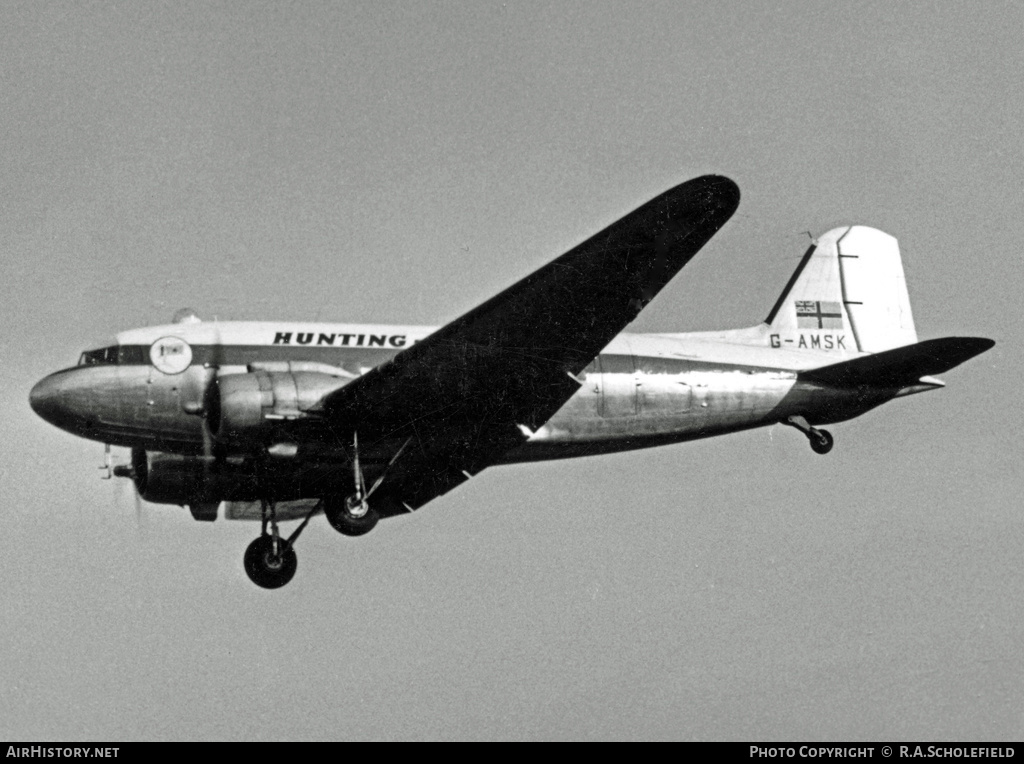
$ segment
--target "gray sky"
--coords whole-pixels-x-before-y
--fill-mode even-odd
[[[328,738],[1019,739],[1024,735],[1024,522],[1020,514],[1021,252],[1024,9],[1018,4],[764,3],[0,3],[0,196],[3,345],[2,507],[7,524],[0,612],[0,739]],[[49,427],[26,404],[32,383],[125,328],[165,322],[185,304],[208,317],[443,324],[666,188],[707,171],[732,176],[745,194],[738,214],[638,320],[636,331],[730,328],[762,321],[807,245],[807,234],[858,221],[899,237],[920,338],[968,334],[996,338],[997,348],[947,375],[947,390],[903,400],[833,429],[838,444],[824,459],[784,426],[623,456],[493,469],[412,517],[385,523],[365,539],[342,538],[320,520],[303,535],[297,579],[279,592],[260,591],[245,578],[240,557],[259,527],[244,523],[195,524],[183,509],[147,506],[139,523],[127,483],[97,480],[103,447]]]

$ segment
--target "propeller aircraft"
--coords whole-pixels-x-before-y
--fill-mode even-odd
[[[195,520],[258,519],[263,530],[244,553],[244,569],[255,584],[272,590],[288,583],[297,571],[296,540],[313,517],[321,513],[342,534],[356,537],[372,530],[380,519],[411,514],[491,466],[608,453],[670,444],[782,423],[801,431],[818,455],[831,451],[834,437],[820,426],[846,421],[898,397],[942,388],[938,375],[995,345],[988,338],[950,337],[918,341],[896,238],[860,224],[832,229],[812,243],[765,321],[755,327],[713,332],[638,334],[622,331],[729,219],[739,204],[739,188],[724,176],[703,176],[670,189],[510,287],[442,327],[266,322],[203,322],[187,311],[170,324],[121,332],[114,343],[82,354],[77,365],[44,377],[30,392],[30,405],[41,418],[77,436],[131,449],[131,463],[109,471],[132,482],[147,502],[187,506]],[[302,520],[287,537],[278,524],[286,520]]]

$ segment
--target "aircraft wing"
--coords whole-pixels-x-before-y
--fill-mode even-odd
[[[412,438],[380,487],[392,509],[375,502],[382,515],[418,508],[488,466],[542,425],[580,388],[576,377],[730,218],[739,203],[739,189],[729,178],[706,175],[668,190],[581,244],[358,379],[324,398],[321,414],[339,438],[357,430],[361,445]]]

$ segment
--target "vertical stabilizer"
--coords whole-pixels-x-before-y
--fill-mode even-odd
[[[897,239],[883,232],[866,226],[851,226],[831,230],[819,238],[804,256],[767,320],[776,346],[837,352],[878,352],[915,343],[917,339]]]

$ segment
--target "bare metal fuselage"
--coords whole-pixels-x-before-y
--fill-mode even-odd
[[[798,380],[798,371],[823,364],[823,352],[774,348],[765,326],[728,332],[669,335],[621,334],[577,378],[581,385],[577,393],[523,445],[504,456],[503,464],[615,452],[691,440],[777,423],[797,414],[816,425],[849,419],[899,395],[931,389],[927,385],[901,389],[836,389]],[[83,437],[116,445],[170,454],[203,455],[204,449],[203,395],[213,374],[224,376],[282,364],[324,366],[353,379],[431,333],[431,328],[220,323],[154,327],[122,333],[106,361],[66,369],[42,380],[33,392],[33,407],[53,424]],[[323,489],[350,459],[348,444],[325,433],[303,442],[296,453],[274,463],[279,476],[306,474],[291,494]],[[151,357],[152,347],[169,335],[187,343],[192,362],[182,370],[166,374]],[[399,445],[384,442],[363,456],[369,470],[387,459]],[[248,456],[242,448],[233,457],[241,464]]]

